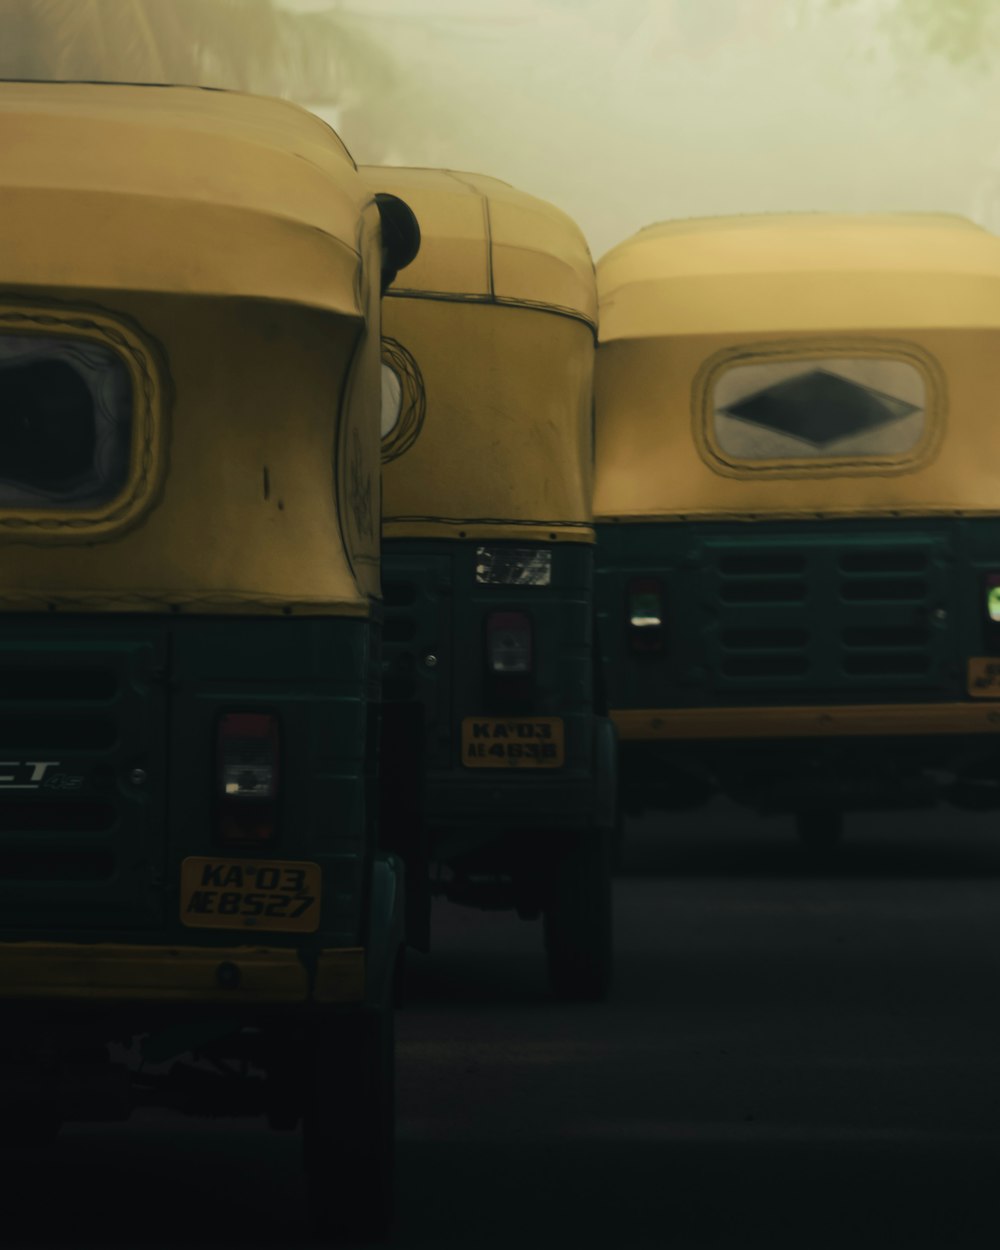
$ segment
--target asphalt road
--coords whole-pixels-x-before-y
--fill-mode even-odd
[[[410,962],[407,1006],[399,1015],[399,1217],[393,1247],[672,1247],[796,1247],[996,1247],[1000,1241],[1000,818],[948,813],[854,820],[842,852],[820,866],[803,857],[784,823],[758,821],[721,808],[667,822],[648,820],[631,828],[624,872],[617,883],[618,979],[613,1001],[602,1006],[558,1007],[545,999],[539,929],[507,915],[438,909],[434,954]],[[0,1246],[307,1246],[295,1138],[270,1134],[259,1122],[198,1122],[150,1112],[123,1126],[68,1127],[49,1154],[4,1156]]]

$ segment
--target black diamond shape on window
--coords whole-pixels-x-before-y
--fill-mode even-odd
[[[917,406],[823,370],[818,369],[768,387],[724,409],[725,413],[741,420],[821,446],[855,434],[871,431],[918,411]]]

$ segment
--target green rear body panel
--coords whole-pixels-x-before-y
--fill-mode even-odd
[[[433,858],[447,862],[482,854],[488,861],[502,838],[531,834],[536,860],[543,861],[547,844],[536,837],[580,832],[592,819],[599,780],[595,732],[593,613],[593,546],[582,544],[552,544],[552,584],[544,586],[476,584],[477,546],[530,545],[451,540],[396,539],[383,543],[382,559],[385,612],[383,643],[383,691],[387,703],[407,703],[418,709],[422,735],[423,787],[423,810]],[[465,767],[461,755],[462,718],[513,715],[563,718],[565,734],[565,764],[555,769],[489,769]],[[491,702],[487,679],[486,620],[490,612],[526,612],[533,626],[534,672],[530,698],[514,708]]]
[[[3,941],[102,942],[211,946],[248,942],[254,935],[232,930],[183,927],[179,917],[180,862],[187,856],[242,854],[219,846],[215,830],[216,725],[225,711],[267,712],[278,717],[281,737],[279,833],[256,857],[316,862],[324,872],[320,932],[313,934],[263,932],[256,941],[304,952],[359,945],[363,941],[371,854],[369,795],[373,784],[368,709],[372,695],[371,622],[351,619],[264,619],[140,616],[20,617],[0,616],[0,815],[0,937]]]
[[[753,522],[667,522],[598,526],[598,623],[610,709],[698,709],[966,704],[968,658],[1000,654],[1000,634],[990,629],[986,611],[986,575],[1000,570],[1000,520],[988,518],[926,518]],[[931,804],[942,797],[990,806],[1000,769],[1000,738],[990,733],[926,733],[889,738],[869,736],[799,737],[790,726],[787,737],[633,739],[622,743],[622,794],[628,808],[688,806],[720,790],[761,810],[798,810],[829,802],[845,809]],[[630,578],[660,578],[664,592],[664,647],[642,654],[630,648],[627,599]]]

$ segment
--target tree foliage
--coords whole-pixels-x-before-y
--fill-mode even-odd
[[[1000,48],[1000,4],[995,0],[889,0],[883,7],[881,24],[899,51],[933,55],[957,65],[978,65],[985,68],[993,63],[996,53]],[[870,0],[827,0],[834,9],[859,8],[863,5],[870,6]]]
[[[360,90],[376,90],[394,77],[393,60],[348,16],[335,10],[298,14],[287,11],[274,0],[3,0],[0,10],[0,77],[51,80],[106,80],[216,86],[332,103]]]

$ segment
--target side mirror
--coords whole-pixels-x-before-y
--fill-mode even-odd
[[[383,294],[391,284],[399,271],[409,265],[418,254],[421,240],[420,228],[416,217],[409,205],[397,196],[386,193],[376,193],[375,198],[381,221],[382,243],[381,287]]]

